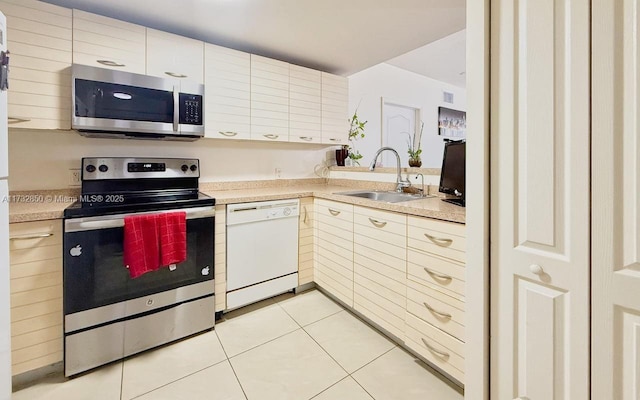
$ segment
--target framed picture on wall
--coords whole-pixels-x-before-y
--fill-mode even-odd
[[[466,138],[466,112],[442,107],[438,107],[438,135],[448,138],[458,139],[462,139]]]

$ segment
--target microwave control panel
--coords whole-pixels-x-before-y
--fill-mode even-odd
[[[203,125],[203,96],[181,93],[179,95],[179,124],[196,125]]]

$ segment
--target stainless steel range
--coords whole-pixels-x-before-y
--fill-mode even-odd
[[[201,331],[214,328],[214,226],[215,200],[198,191],[199,161],[191,159],[83,158],[82,163],[82,187],[80,200],[64,211],[64,297],[65,375],[70,376],[110,362]],[[186,213],[186,258],[184,262],[163,267],[135,278],[131,277],[123,261],[125,218],[138,215],[154,215],[177,211]]]

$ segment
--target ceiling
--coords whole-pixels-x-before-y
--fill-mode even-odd
[[[465,0],[211,0],[43,0],[50,3],[91,12],[198,39],[228,47],[346,76],[430,43],[465,28]]]
[[[386,61],[386,63],[441,81],[463,88],[466,87],[466,29],[455,33],[399,56]]]

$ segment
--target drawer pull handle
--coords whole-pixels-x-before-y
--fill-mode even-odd
[[[450,246],[453,242],[453,240],[452,239],[444,238],[440,238],[424,233],[425,237],[426,237],[435,244],[442,247],[446,247]]]
[[[224,136],[231,137],[238,135],[238,134],[239,133],[230,131],[222,132],[224,131],[219,131],[219,135],[220,134]]]
[[[7,119],[9,124],[12,124],[24,122],[30,122],[31,120],[32,119],[17,117],[13,117],[9,116]]]
[[[430,352],[434,353],[437,356],[444,359],[448,359],[450,356],[450,354],[446,352],[441,351],[435,348],[431,345],[423,338],[422,339],[422,340],[424,344]]]
[[[336,216],[340,214],[341,213],[340,211],[329,208],[328,211],[334,216]]]
[[[338,138],[329,138],[330,141],[339,142],[343,141],[342,140]]]
[[[369,218],[369,221],[375,226],[379,228],[386,226],[387,222],[381,221],[375,220],[377,219]]]
[[[269,139],[275,140],[276,139],[280,136],[279,135],[271,134],[264,134],[263,136]]]
[[[175,78],[187,78],[188,76],[184,74],[172,72],[165,72],[165,74]]]
[[[98,63],[106,66],[115,67],[125,67],[126,65],[124,64],[109,60],[97,60]]]
[[[298,138],[302,139],[300,140],[308,141],[312,141],[313,139],[312,137],[302,136]]]
[[[10,241],[21,240],[29,240],[46,238],[51,237],[55,234],[52,233],[40,233],[42,234],[38,234],[19,236],[14,236],[9,238]]]
[[[430,305],[425,302],[423,302],[424,306],[432,313],[444,319],[449,319],[449,321],[452,317],[452,315],[448,313],[443,312],[436,310],[430,306]]]
[[[307,223],[307,219],[308,215],[307,206],[305,206],[303,207],[304,211],[304,216],[303,223],[305,224]]]
[[[426,272],[431,276],[436,279],[451,281],[453,278],[451,276],[438,273],[429,269],[426,267],[424,267],[425,272]]]

